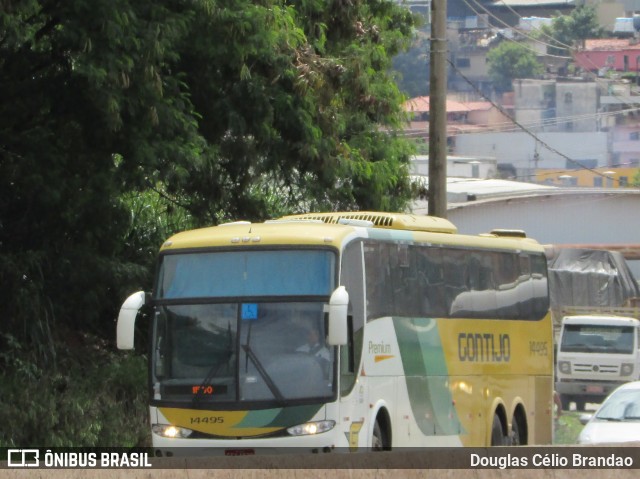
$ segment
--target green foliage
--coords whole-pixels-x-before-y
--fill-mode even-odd
[[[40,367],[27,351],[11,335],[3,334],[0,338],[3,348],[0,354],[0,381],[3,385],[3,393],[0,399],[0,420],[4,426],[0,429],[0,447],[16,447],[28,445],[45,447],[69,447],[81,445],[86,447],[109,446],[133,447],[149,445],[149,435],[146,411],[148,396],[146,388],[146,360],[141,356],[123,355],[109,352],[104,341],[85,335],[73,336],[73,350],[61,354],[59,358],[60,368],[55,370],[45,367]]]
[[[554,55],[567,56],[571,56],[571,48],[580,46],[583,41],[590,38],[600,38],[604,36],[604,30],[598,23],[596,9],[592,6],[581,5],[572,10],[571,15],[563,15],[555,17],[550,26],[545,25],[541,28],[542,38],[545,42],[554,45],[547,48],[547,53]]]
[[[578,437],[584,426],[579,422],[579,417],[585,413],[573,411],[563,411],[561,415],[556,420],[554,424],[555,428],[554,440],[554,444],[559,445],[576,445]]]
[[[419,21],[419,28],[416,29],[411,47],[407,51],[397,54],[393,59],[393,68],[398,74],[396,81],[401,91],[410,98],[429,95],[429,83],[430,25],[422,25],[425,21],[424,17],[418,17]]]
[[[322,209],[404,209],[411,195],[407,166],[414,147],[396,133],[404,125],[403,98],[394,81],[390,59],[410,44],[415,19],[407,9],[389,1],[333,2],[273,0],[234,0],[178,2],[167,0],[10,0],[4,2],[0,25],[0,294],[4,317],[0,351],[7,351],[0,360],[5,405],[2,444],[87,445],[117,443],[117,405],[104,390],[125,382],[120,372],[141,362],[140,358],[121,358],[87,348],[82,355],[69,356],[62,345],[78,331],[111,342],[118,308],[131,291],[149,290],[158,246],[176,230],[233,219],[256,220],[291,212]],[[123,433],[121,445],[139,441]],[[33,399],[26,414],[15,408]],[[125,396],[138,400],[128,383]]]
[[[124,232],[122,240],[122,259],[138,264],[144,268],[139,272],[143,275],[154,267],[160,245],[170,236],[176,232],[192,228],[195,224],[192,217],[184,205],[185,199],[170,196],[161,183],[144,191],[124,193],[121,197],[121,204],[130,214],[128,229]]]
[[[537,61],[535,54],[519,43],[503,41],[496,47],[490,50],[487,55],[487,61],[489,64],[489,75],[492,80],[495,89],[499,91],[508,91],[512,89],[512,82],[514,79],[529,78],[534,78],[543,73],[545,67]]]
[[[414,142],[416,146],[416,154],[421,155],[428,155],[429,151],[429,143],[427,139],[421,138],[415,138]]]
[[[206,140],[208,151],[198,161],[184,165],[186,175],[167,177],[166,182],[174,192],[181,188],[189,195],[193,216],[212,224],[229,219],[264,219],[273,209],[274,191],[285,192],[276,210],[336,209],[374,207],[379,209],[404,207],[410,195],[404,183],[376,174],[390,169],[402,176],[409,158],[405,144],[392,133],[403,125],[402,99],[390,70],[392,56],[409,44],[413,19],[409,11],[388,2],[322,4],[312,1],[294,3],[296,7],[269,2],[257,5],[246,0],[229,0],[220,5],[225,14],[198,15],[187,38],[178,69],[184,73],[194,106],[201,116],[199,131]],[[208,38],[226,38],[225,45],[210,44]],[[254,184],[267,184],[267,195],[261,195]],[[378,134],[382,127],[391,134]],[[369,163],[385,163],[373,167]]]

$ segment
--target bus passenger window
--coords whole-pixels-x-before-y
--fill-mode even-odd
[[[356,374],[360,364],[363,339],[363,331],[365,320],[365,273],[363,263],[363,242],[357,242],[347,246],[343,254],[340,283],[345,286],[349,294],[348,327],[349,339],[347,345],[340,348],[340,369],[339,373],[341,378],[340,384],[341,388],[340,394],[344,396],[350,393],[355,384]]]

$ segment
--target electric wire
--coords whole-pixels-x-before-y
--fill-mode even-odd
[[[543,30],[535,28],[538,32],[551,39],[559,45],[568,50],[574,55],[571,57],[559,57],[562,58],[572,58],[575,62],[575,56],[577,52],[575,46],[566,44],[547,34]],[[484,9],[491,17],[512,29],[513,28],[491,13],[478,2],[478,0],[470,0]],[[503,0],[500,0],[502,4],[520,20],[524,18]],[[584,55],[581,58],[592,66],[595,70],[599,70],[601,68],[588,56]],[[621,96],[614,93],[611,95],[621,100],[623,104],[629,106],[630,104],[623,100],[625,99]],[[472,10],[474,9],[468,4],[467,0],[463,0]],[[558,46],[548,45],[553,48],[559,48]],[[476,10],[473,11],[478,14]],[[520,30],[516,29],[514,30],[518,31]]]
[[[558,48],[557,46],[551,45],[524,33],[524,31],[515,28],[493,14],[476,0],[471,0],[481,8],[492,18],[504,26],[517,32],[522,36],[535,43],[543,45],[547,47]],[[542,53],[516,40],[507,38],[508,37],[502,36],[506,40],[518,44],[523,47],[539,56],[543,56],[562,59],[571,59],[574,57],[568,56],[553,55],[546,52],[542,54]],[[469,2],[468,0],[462,0],[477,16],[481,15]]]
[[[580,169],[588,170],[594,174],[602,177],[611,179],[610,177],[592,168],[586,166],[554,148],[542,140],[534,133],[520,123],[514,118],[501,106],[489,98],[471,81],[456,67],[450,59],[447,59],[447,61],[457,74],[474,89],[477,93],[488,101],[506,117],[508,118],[524,132],[533,138],[536,142],[549,151],[559,156],[572,164],[576,165]],[[616,178],[613,178],[614,181],[620,181]]]
[[[574,46],[566,44],[563,42],[548,34],[542,29],[536,27],[532,25],[532,29],[537,31],[541,35],[549,39],[558,45],[549,45],[553,48],[562,48],[571,51],[574,49]],[[504,0],[499,1],[512,13],[520,20],[523,20],[524,18]],[[471,0],[475,3],[477,3],[477,0]]]

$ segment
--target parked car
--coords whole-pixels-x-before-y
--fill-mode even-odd
[[[603,444],[607,443],[640,442],[640,381],[633,381],[620,386],[609,395],[593,415],[584,414],[580,417],[580,421],[585,425],[578,438],[578,444]]]

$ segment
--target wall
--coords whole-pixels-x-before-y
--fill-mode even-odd
[[[538,151],[540,160],[537,168],[547,168],[566,169],[568,160],[544,147],[529,134],[520,131],[511,133],[507,132],[501,132],[461,134],[455,136],[451,154],[462,156],[492,157],[497,159],[498,164],[511,163],[519,170],[519,174],[527,174],[535,168],[534,161],[534,153]],[[607,165],[608,153],[608,141],[606,132],[579,132],[577,133],[540,133],[536,135],[542,142],[568,157],[575,160],[590,159],[595,159],[600,167]]]
[[[556,103],[555,101],[557,124],[556,131],[579,132],[597,131],[598,127],[596,118],[598,103],[598,89],[595,82],[581,83],[573,82],[571,83],[557,83],[556,88]],[[593,115],[591,118],[582,120],[570,119],[572,117],[584,116],[585,115]]]
[[[531,237],[543,244],[570,244],[631,243],[635,244],[640,242],[640,190],[619,190],[618,194],[593,191],[566,190],[558,194],[551,193],[539,196],[474,202],[450,207],[447,218],[456,225],[461,233],[476,234],[486,232],[495,228],[522,229]],[[636,278],[640,278],[640,266],[636,260],[629,263]]]

